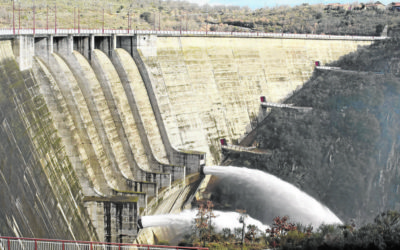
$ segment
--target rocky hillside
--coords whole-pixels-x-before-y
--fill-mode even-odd
[[[232,156],[226,161],[233,165],[262,169],[278,176],[296,185],[325,204],[345,221],[355,218],[360,222],[370,221],[378,212],[388,209],[399,209],[400,175],[399,159],[400,139],[400,74],[399,70],[400,56],[400,40],[395,38],[359,50],[342,58],[333,65],[350,71],[345,72],[316,70],[313,76],[300,91],[286,101],[299,106],[313,107],[313,112],[297,113],[285,110],[273,110],[263,125],[259,127],[256,141],[262,149],[272,151],[272,156],[254,158]],[[251,198],[232,190],[228,184],[215,184],[214,198],[216,202],[248,210],[250,214],[264,214],[255,205],[251,205]],[[243,202],[229,202],[236,199],[239,195]]]
[[[12,23],[17,28],[32,28],[35,22],[35,28],[45,28],[54,29],[55,25],[59,28],[92,29],[136,29],[145,30],[149,29],[174,30],[231,31],[322,34],[343,35],[380,35],[386,25],[390,25],[399,22],[400,18],[397,13],[384,8],[369,7],[365,4],[355,4],[331,9],[328,5],[318,4],[314,5],[304,4],[292,7],[286,6],[267,7],[253,10],[247,7],[219,5],[202,5],[186,1],[139,0],[135,1],[125,0],[94,0],[74,1],[62,0],[58,1],[40,0],[32,0],[9,1],[1,0],[0,5],[0,28],[12,28]]]

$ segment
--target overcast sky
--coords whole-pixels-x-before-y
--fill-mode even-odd
[[[358,2],[354,0],[348,1],[350,0],[293,0],[196,0],[190,0],[193,2],[200,3],[219,4],[235,5],[242,6],[247,6],[253,9],[265,7],[265,6],[272,7],[279,5],[288,5],[292,6],[299,5],[303,3],[316,4],[321,3],[325,4],[334,3],[351,3]],[[383,0],[379,2],[381,2],[384,4],[388,4],[394,0]],[[363,1],[358,1],[360,3],[362,2],[365,3],[370,2],[370,0],[365,0]],[[376,0],[372,1],[376,3]]]

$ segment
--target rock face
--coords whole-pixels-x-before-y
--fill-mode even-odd
[[[188,174],[197,173],[206,160],[208,164],[220,162],[219,138],[226,138],[231,142],[240,139],[259,118],[259,96],[266,96],[269,101],[280,102],[305,82],[312,73],[314,60],[328,62],[371,42],[354,41],[184,37],[158,37],[150,36],[99,38],[91,37],[18,38],[21,42],[18,47],[9,40],[0,41],[0,205],[0,235],[69,239],[132,242],[136,235],[136,220],[140,213],[157,213],[178,211],[185,205],[200,183],[188,179]],[[81,55],[79,45],[87,42],[84,49]],[[207,158],[198,150],[208,153]]]

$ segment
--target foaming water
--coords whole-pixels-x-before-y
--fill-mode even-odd
[[[237,183],[237,189],[242,189],[241,185],[245,186],[246,192],[249,188],[249,196],[254,195],[254,202],[260,209],[266,213],[270,213],[269,217],[281,216],[288,215],[291,221],[295,222],[299,222],[306,226],[310,224],[316,227],[325,224],[342,224],[341,220],[325,206],[310,196],[293,185],[282,180],[270,174],[258,170],[229,166],[208,166],[203,168],[205,174],[213,175],[228,178]]]
[[[197,214],[197,210],[185,210],[178,214],[166,214],[162,215],[142,216],[142,223],[143,227],[172,227],[174,231],[178,231],[182,234],[190,232]],[[217,232],[222,232],[222,229],[227,228],[231,229],[232,233],[235,228],[240,228],[243,226],[239,221],[240,214],[236,212],[225,212],[214,210],[213,212],[215,216],[212,221],[214,227]],[[268,225],[264,225],[259,221],[251,217],[247,217],[245,221],[247,225],[256,225],[260,230],[265,232],[265,228],[266,229],[270,227]]]

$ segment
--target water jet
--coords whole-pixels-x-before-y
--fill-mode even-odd
[[[196,219],[197,210],[185,210],[178,214],[166,214],[160,215],[142,216],[141,221],[143,228],[154,227],[168,227],[183,236],[183,235],[191,230],[194,223],[195,217]],[[242,226],[240,220],[241,214],[237,212],[227,212],[215,210],[213,212],[215,216],[212,221],[214,227],[217,232],[222,232],[223,228],[228,228],[232,231],[236,228],[241,228]],[[269,229],[269,226],[264,224],[258,220],[248,216],[246,219],[246,225],[256,225],[261,231],[265,232],[265,229]]]
[[[243,208],[249,211],[252,206],[256,206],[259,211],[258,216],[251,214],[254,217],[260,220],[264,223],[270,223],[275,216],[289,216],[291,221],[296,223],[298,222],[308,226],[310,224],[316,228],[322,224],[342,224],[342,221],[328,208],[309,195],[299,189],[293,185],[263,171],[241,167],[225,166],[206,166],[203,171],[207,175],[212,175],[220,177],[235,184],[235,191],[246,190],[244,196],[251,200],[251,204],[248,202],[243,202]]]

